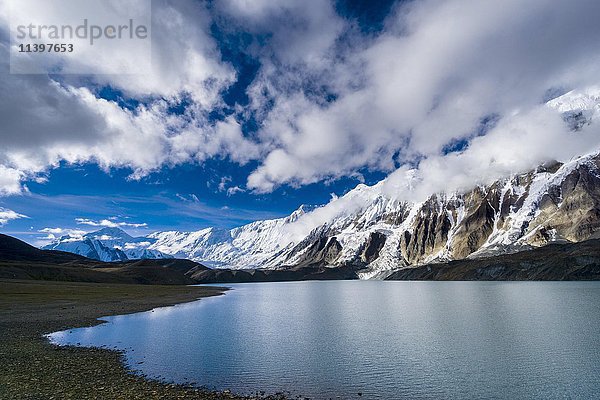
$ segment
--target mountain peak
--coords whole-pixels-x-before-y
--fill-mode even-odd
[[[82,237],[65,236],[44,247],[43,249],[66,251],[82,255],[86,257],[107,262],[140,259],[157,259],[172,258],[171,256],[149,247],[157,240],[148,236],[144,237],[132,237],[128,233],[117,227],[106,227],[97,231],[86,234]]]
[[[85,237],[90,238],[94,238],[102,236],[106,236],[108,237],[129,240],[134,238],[123,230],[117,227],[106,227],[96,231],[92,232],[85,235]]]
[[[315,209],[315,207],[313,206],[302,204],[293,212],[286,218],[288,222],[294,222],[298,220],[301,216]]]

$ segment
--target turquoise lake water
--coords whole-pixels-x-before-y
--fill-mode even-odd
[[[51,334],[52,342],[124,349],[129,367],[155,378],[247,393],[263,390],[269,393],[284,391],[317,399],[340,398],[355,399],[596,399],[600,398],[600,282],[422,282],[331,281],[225,285],[234,289],[221,296],[132,315],[108,317],[106,324]]]

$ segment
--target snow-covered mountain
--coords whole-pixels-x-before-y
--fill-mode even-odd
[[[172,258],[171,256],[149,248],[153,241],[152,239],[141,237],[134,238],[119,228],[104,228],[100,230],[80,236],[75,236],[65,235],[42,249],[49,250],[58,250],[75,253],[89,258],[108,262],[119,261],[123,261],[133,259],[141,259]]]
[[[358,212],[341,216],[314,231],[309,237],[300,243],[279,262],[285,265],[353,265],[362,269],[361,274],[364,278],[382,276],[389,270],[434,262],[518,251],[559,241],[579,241],[600,236],[600,156],[593,154],[575,159],[565,164],[554,163],[530,172],[499,180],[488,186],[481,186],[462,194],[437,194],[420,203],[400,202],[378,194],[377,187],[361,187],[349,196],[363,195],[374,199]]]
[[[302,206],[287,217],[278,219],[258,221],[229,230],[214,228],[209,228],[194,232],[181,232],[175,231],[157,232],[147,237],[156,241],[148,248],[179,257],[192,259],[212,267],[241,268],[254,268],[275,265],[280,256],[291,249],[293,242],[285,238],[289,237],[288,229],[302,216],[307,212],[307,206]]]
[[[434,194],[419,202],[407,201],[384,190],[385,180],[373,186],[359,185],[353,190],[324,206],[311,210],[301,207],[286,218],[254,222],[231,230],[209,228],[194,232],[156,232],[145,238],[121,238],[117,241],[104,238],[119,235],[98,232],[84,242],[61,240],[49,247],[85,255],[96,254],[105,258],[106,248],[133,255],[139,253],[127,253],[128,245],[139,252],[146,251],[145,257],[167,255],[191,259],[213,267],[240,268],[295,268],[303,266],[354,267],[362,278],[384,277],[392,270],[433,262],[517,251],[556,242],[574,242],[600,237],[600,156],[597,150],[565,162],[550,162],[528,172],[513,175],[461,192]],[[548,106],[561,112],[565,121],[576,131],[595,121],[600,114],[600,88],[592,88],[582,92],[570,92],[548,102]]]

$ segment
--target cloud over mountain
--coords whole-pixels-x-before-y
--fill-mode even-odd
[[[597,127],[584,127],[575,133],[562,123],[560,113],[542,105],[550,91],[584,88],[600,83],[600,28],[595,17],[600,14],[600,3],[592,0],[561,2],[546,0],[489,2],[454,0],[429,0],[395,4],[378,33],[364,33],[330,1],[303,2],[294,0],[279,2],[230,0],[210,6],[201,2],[160,0],[153,6],[153,73],[142,76],[98,75],[86,76],[10,75],[5,61],[0,74],[0,141],[0,196],[23,191],[22,183],[64,163],[95,163],[105,169],[128,167],[134,180],[160,168],[189,163],[201,163],[212,158],[226,158],[241,165],[253,161],[256,167],[246,180],[248,189],[266,193],[282,185],[298,186],[357,174],[364,168],[391,173],[385,190],[402,191],[412,184],[415,198],[449,186],[460,188],[516,171],[527,169],[551,158],[567,159],[599,143]],[[214,25],[250,37],[239,49],[259,67],[245,90],[249,104],[224,104],[223,95],[241,79],[239,65],[225,58]],[[132,106],[99,97],[98,88],[109,87],[128,100],[135,100]],[[8,32],[0,31],[0,53],[8,60]],[[102,64],[88,59],[90,69],[101,72]],[[7,22],[7,11],[0,7],[0,20]],[[252,121],[255,129],[244,129]]]
[[[96,227],[106,227],[110,228],[125,227],[138,228],[143,227],[147,227],[148,223],[137,223],[121,222],[114,220],[108,219],[104,219],[97,221],[86,218],[77,218],[76,221],[77,224],[86,225]]]

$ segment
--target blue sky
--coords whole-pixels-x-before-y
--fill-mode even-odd
[[[370,1],[348,0],[219,0],[153,0],[152,5],[152,66],[144,74],[112,75],[117,59],[91,56],[60,60],[62,66],[95,71],[86,75],[54,74],[9,74],[9,18],[5,3],[0,3],[0,211],[0,231],[38,244],[71,230],[91,231],[103,226],[119,226],[139,236],[157,230],[195,230],[211,226],[235,227],[255,220],[285,216],[303,204],[320,205],[353,189],[359,183],[373,184],[387,177],[393,196],[412,202],[439,191],[462,190],[487,180],[530,169],[549,159],[566,159],[598,147],[599,134],[591,128],[574,134],[563,122],[560,114],[544,105],[550,93],[559,94],[600,84],[600,26],[594,17],[600,14],[600,3],[595,0],[554,1],[546,0],[489,2],[457,0]],[[48,2],[35,9],[44,17],[61,13]],[[125,59],[137,50],[122,42]]]
[[[329,183],[317,183],[297,188],[286,186],[267,194],[258,194],[246,191],[229,194],[218,187],[224,177],[231,177],[226,182],[228,187],[244,184],[244,179],[252,169],[251,165],[241,167],[225,160],[210,160],[201,165],[187,165],[163,169],[139,180],[129,180],[130,170],[118,169],[107,172],[101,170],[95,164],[65,165],[50,171],[45,182],[39,183],[33,181],[25,182],[30,193],[0,198],[0,206],[16,211],[29,217],[11,221],[1,232],[33,242],[43,236],[38,230],[49,227],[91,230],[95,228],[75,222],[79,217],[98,221],[112,217],[117,221],[134,224],[148,224],[144,227],[123,227],[128,233],[141,235],[158,230],[196,230],[211,226],[232,228],[255,220],[281,217],[288,215],[302,204],[315,205],[326,204],[330,199],[332,194],[341,195],[357,185],[358,181],[352,178],[343,178]],[[372,184],[380,179],[382,174],[366,173]]]

